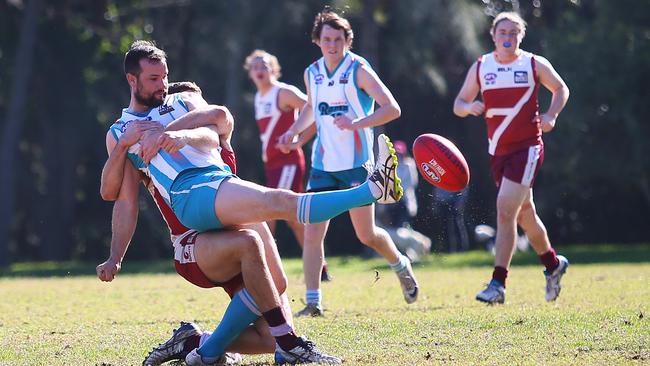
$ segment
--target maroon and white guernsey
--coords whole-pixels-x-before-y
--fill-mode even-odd
[[[494,156],[506,155],[533,146],[542,144],[540,124],[533,121],[538,114],[538,95],[539,83],[537,79],[535,60],[535,55],[528,52],[522,51],[519,57],[511,63],[502,64],[496,61],[493,53],[485,54],[478,59],[477,66],[477,76],[484,103],[489,145],[489,153]]]
[[[298,95],[305,95],[300,90],[293,86],[279,82],[275,82],[272,88],[267,93],[263,95],[258,91],[255,96],[255,117],[258,125],[262,147],[262,157],[267,169],[295,163],[304,160],[302,149],[296,149],[287,154],[282,153],[275,145],[281,135],[285,133],[294,122],[298,111],[294,110],[282,111],[278,103],[279,93],[282,88],[290,89]]]

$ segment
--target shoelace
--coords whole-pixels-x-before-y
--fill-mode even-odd
[[[384,187],[384,199],[389,195],[394,199],[396,199],[394,191],[388,189],[389,185],[394,183],[395,179],[394,178],[394,173],[396,166],[392,164],[388,164],[391,159],[392,161],[392,156],[389,155],[383,165],[383,173],[386,178],[383,183]]]

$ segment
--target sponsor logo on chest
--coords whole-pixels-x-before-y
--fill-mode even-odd
[[[158,112],[161,116],[165,114],[169,113],[175,110],[173,106],[172,105],[168,105],[164,104],[159,107],[158,108]]]
[[[514,71],[514,83],[521,84],[529,83],[528,82],[528,72],[526,71]]]
[[[330,105],[326,102],[322,102],[318,104],[318,110],[321,116],[325,115],[329,115],[333,117],[340,115],[346,114],[350,107],[346,104],[334,105]]]

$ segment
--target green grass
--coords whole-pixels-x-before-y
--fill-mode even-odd
[[[433,255],[414,267],[422,289],[419,301],[411,306],[404,303],[394,274],[379,259],[337,258],[328,259],[335,280],[323,286],[326,318],[296,319],[297,330],[317,342],[320,348],[345,359],[346,365],[523,364],[535,365],[600,364],[650,364],[650,245],[633,246],[578,246],[562,250],[572,262],[563,284],[563,292],[556,303],[546,303],[543,298],[544,278],[533,254],[517,255],[509,280],[506,305],[486,306],[472,299],[490,277],[492,257],[487,253],[475,252],[453,255]],[[167,339],[180,320],[191,320],[208,329],[213,329],[227,303],[227,297],[221,290],[205,290],[194,287],[175,274],[168,263],[126,263],[122,274],[112,284],[101,283],[92,275],[94,265],[79,263],[19,264],[6,269],[0,278],[0,365],[138,365],[151,347]],[[290,280],[289,295],[295,312],[301,308],[304,289],[301,277],[301,262],[294,259],[284,261]],[[245,364],[264,364],[272,361],[272,355],[245,357]]]

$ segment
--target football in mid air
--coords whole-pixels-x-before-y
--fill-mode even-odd
[[[468,165],[464,157],[458,148],[449,140],[439,135],[429,133],[420,135],[413,143],[413,154],[420,173],[430,184],[447,191],[456,192],[465,188],[469,182],[470,176]]]

